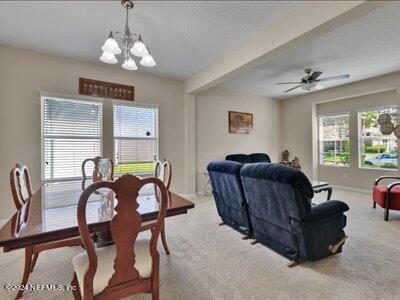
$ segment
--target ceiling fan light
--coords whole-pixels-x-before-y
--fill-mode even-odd
[[[123,68],[127,70],[134,71],[138,69],[138,68],[134,60],[130,57],[131,58],[126,59],[122,65],[122,69]]]
[[[153,67],[157,64],[156,63],[154,59],[151,54],[149,54],[145,56],[140,60],[140,64],[143,66],[148,67]]]
[[[317,86],[317,83],[313,82],[309,83],[307,83],[301,86],[302,89],[308,91],[309,91]]]
[[[113,35],[111,31],[109,36],[102,47],[100,48],[105,52],[106,52],[110,54],[119,54],[121,53],[121,49],[120,49],[118,44]]]
[[[107,52],[103,52],[103,53],[100,58],[101,61],[105,63],[112,64],[116,64],[118,62],[114,54],[111,54]]]
[[[315,88],[317,90],[321,90],[325,87],[319,83],[318,82]]]

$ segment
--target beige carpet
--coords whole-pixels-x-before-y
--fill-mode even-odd
[[[348,225],[346,229],[349,239],[345,245],[343,253],[315,263],[305,263],[292,269],[287,268],[287,260],[262,245],[251,246],[248,241],[240,240],[240,234],[225,226],[219,227],[215,224],[219,221],[213,200],[209,198],[199,198],[195,200],[196,207],[187,214],[167,219],[167,237],[172,254],[166,257],[161,246],[161,299],[400,299],[400,213],[392,213],[389,223],[383,220],[383,210],[379,208],[373,211],[369,195],[335,189],[333,198],[343,200],[349,204]],[[79,247],[50,251],[41,255],[34,271],[31,275],[29,284],[65,284],[70,282],[72,275],[71,257],[82,251]],[[19,283],[23,265],[23,251],[0,254],[0,273],[1,283]],[[31,292],[26,294],[25,299],[72,299],[72,294],[68,292]],[[15,293],[8,293],[1,289],[0,299],[8,299],[14,297]],[[327,194],[317,194],[316,202],[323,201]],[[150,295],[140,295],[132,299],[150,299]]]

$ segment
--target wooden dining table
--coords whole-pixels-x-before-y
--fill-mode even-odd
[[[6,252],[23,248],[29,246],[50,242],[54,242],[69,238],[78,237],[79,233],[77,222],[77,203],[82,192],[82,188],[91,182],[82,184],[82,180],[73,180],[71,181],[55,182],[43,184],[39,190],[31,196],[28,200],[11,218],[0,230],[0,246]],[[93,233],[103,233],[109,231],[110,221],[114,215],[114,211],[117,201],[111,191],[104,190],[100,190],[93,194],[90,198],[87,205],[87,218],[89,226],[89,230]],[[154,191],[154,186],[146,187],[145,185],[139,194],[138,200],[139,206],[138,210],[142,217],[142,222],[158,219],[159,202]],[[195,204],[170,191],[166,216],[168,217],[177,215],[186,214],[188,210],[193,208]]]

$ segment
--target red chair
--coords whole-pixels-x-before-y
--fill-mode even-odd
[[[400,177],[394,176],[381,176],[376,179],[374,184],[373,191],[373,207],[375,210],[377,202],[380,207],[385,208],[384,220],[388,222],[389,212],[390,209],[395,210],[400,210],[400,181],[396,181],[391,183],[387,185],[378,185],[381,180],[386,179],[395,179],[400,180]]]

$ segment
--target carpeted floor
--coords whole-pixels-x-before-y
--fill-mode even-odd
[[[161,284],[160,293],[161,299],[353,299],[400,299],[400,213],[392,213],[389,223],[383,220],[383,210],[379,208],[373,211],[369,195],[335,189],[333,199],[340,199],[349,204],[347,233],[349,238],[344,247],[343,253],[314,263],[304,263],[292,269],[287,268],[287,260],[262,245],[251,246],[248,241],[241,240],[240,234],[225,226],[216,226],[219,221],[212,198],[195,198],[196,207],[186,215],[167,218],[167,237],[171,252],[170,256],[165,255],[163,249],[159,247],[161,254]],[[71,248],[50,251],[40,256],[36,267],[29,280],[30,284],[66,284],[70,282],[73,273],[71,261],[73,256],[80,252],[82,248]],[[16,251],[11,253],[0,253],[0,283],[19,283],[23,266],[23,251]],[[72,299],[71,292],[35,292],[26,293],[25,299]],[[0,299],[11,299],[15,294],[0,289]],[[327,194],[317,194],[315,202],[323,201]],[[139,295],[131,299],[150,299],[150,295]]]

